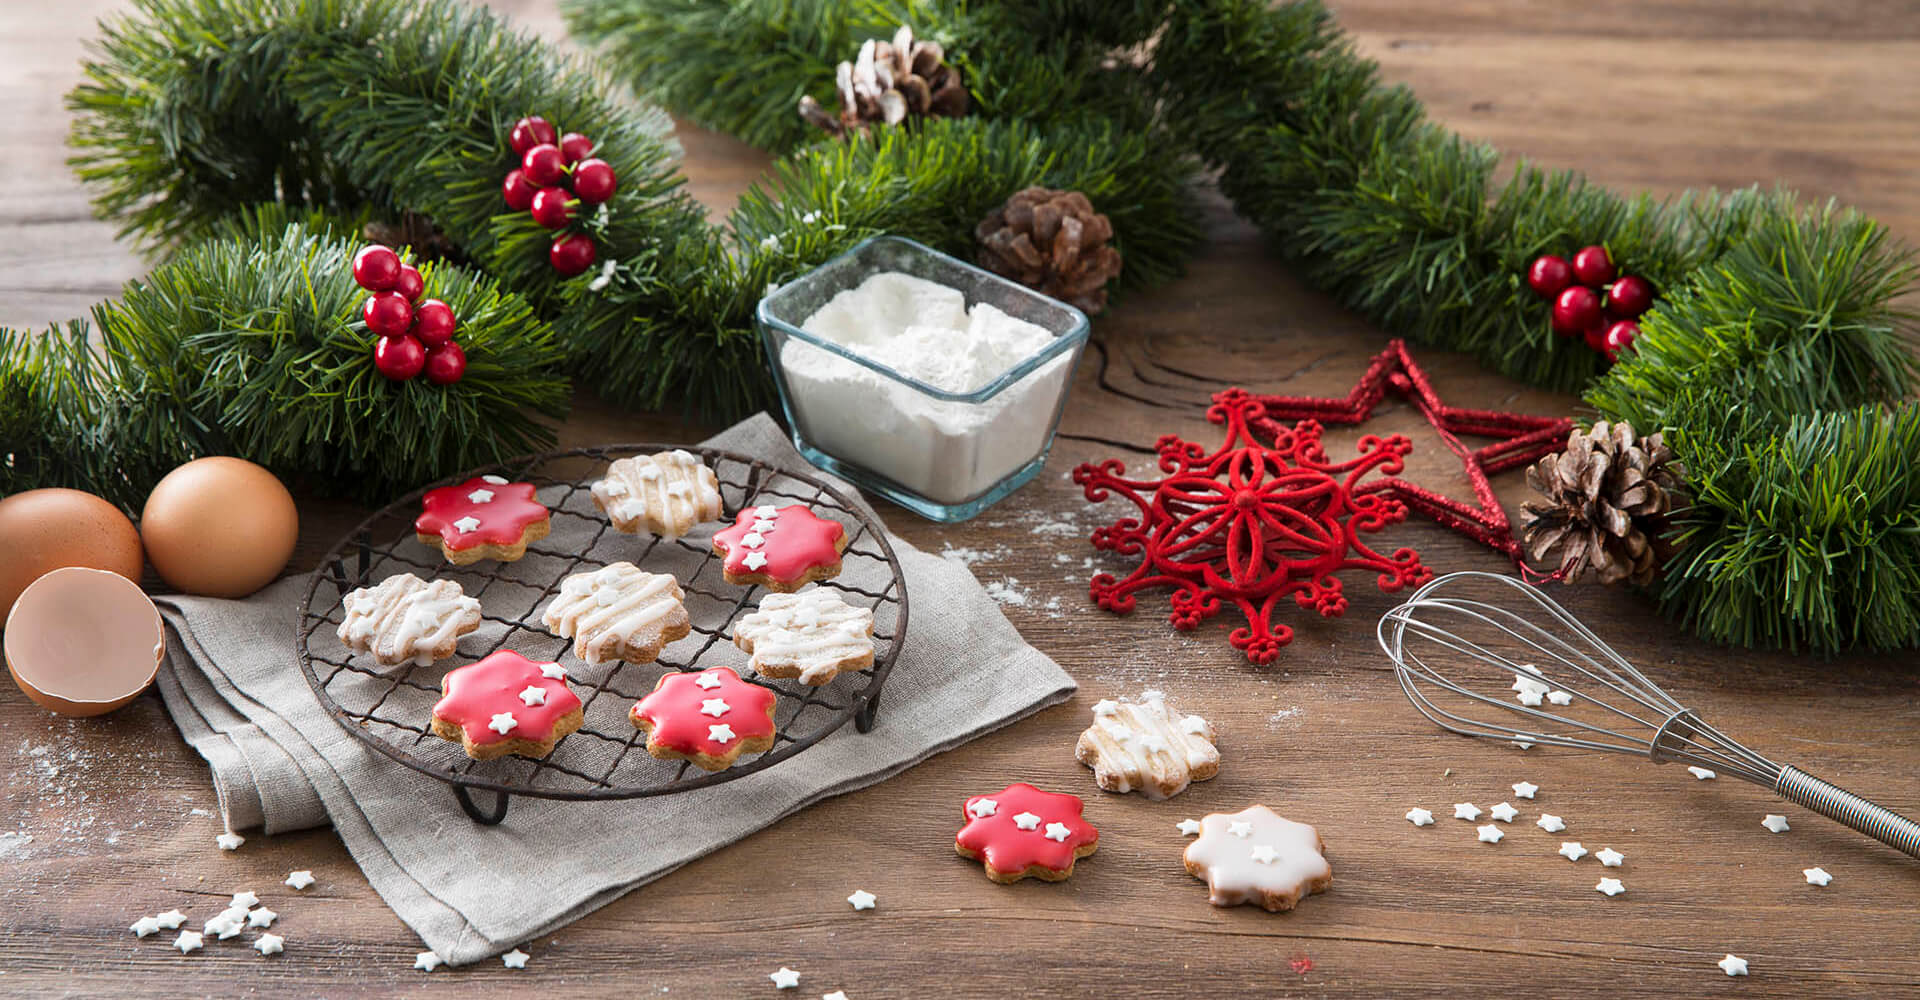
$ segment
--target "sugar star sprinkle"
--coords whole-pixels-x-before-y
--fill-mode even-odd
[[[316,881],[310,870],[298,870],[290,873],[284,884],[296,890],[301,890],[310,886]]]
[[[1557,853],[1571,861],[1577,861],[1588,853],[1580,842],[1563,842]]]
[[[722,723],[709,726],[709,739],[718,744],[725,744],[735,739],[737,734],[732,730],[730,724]]]
[[[1510,741],[1510,745],[1520,750],[1530,750],[1535,744],[1529,741],[1517,739]]]
[[[1806,881],[1810,884],[1823,887],[1829,885],[1832,880],[1832,875],[1819,866],[1803,870]]]
[[[247,926],[251,928],[269,928],[277,917],[277,913],[265,907],[261,907],[249,913],[246,918]]]
[[[1771,832],[1777,834],[1786,832],[1791,828],[1785,815],[1769,814],[1763,820],[1762,825]]]
[[[1230,835],[1241,838],[1246,838],[1250,836],[1252,831],[1252,824],[1248,821],[1232,821],[1229,825],[1228,832]]]
[[[518,694],[521,701],[529,707],[545,705],[547,697],[547,692],[545,688],[537,685],[530,685]]]
[[[1626,891],[1623,883],[1617,878],[1602,878],[1596,886],[1596,890],[1610,897],[1616,896]]]
[[[249,909],[258,905],[260,901],[257,895],[251,891],[243,891],[232,896],[229,908],[237,907],[243,909]]]
[[[540,663],[539,666],[543,677],[550,679],[564,679],[566,676],[566,670],[556,662]]]
[[[722,698],[702,699],[701,714],[707,715],[718,718],[730,710],[728,703]]]
[[[984,818],[997,814],[997,802],[990,798],[983,797],[968,805],[968,813],[976,818]]]
[[[1435,821],[1432,812],[1423,808],[1416,807],[1408,811],[1404,816],[1408,821],[1417,827],[1432,825]]]
[[[1264,864],[1274,864],[1278,858],[1277,850],[1269,845],[1257,845],[1251,849],[1250,857],[1253,862]]]
[[[1031,812],[1023,812],[1014,816],[1013,820],[1017,828],[1024,831],[1030,831],[1038,829],[1041,823],[1041,817]]]
[[[517,948],[502,955],[503,964],[506,968],[515,969],[524,969],[530,954]]]
[[[1064,843],[1072,831],[1065,823],[1052,822],[1047,824],[1044,835],[1047,839],[1062,843]]]
[[[1625,855],[1608,847],[1595,852],[1595,856],[1604,867],[1621,867],[1625,859]]]
[[[1182,835],[1189,836],[1194,836],[1199,834],[1201,829],[1201,824],[1196,820],[1189,818],[1183,820],[1176,824],[1177,828]]]
[[[850,1000],[844,991],[836,991],[822,996],[822,1000]]]
[[[224,851],[235,851],[245,842],[245,838],[234,832],[228,831],[216,836],[216,842],[219,848]]]
[[[458,531],[462,533],[471,533],[480,527],[481,523],[478,519],[471,516],[465,516],[453,522],[453,527]]]
[[[1093,706],[1092,712],[1097,716],[1110,716],[1116,714],[1118,710],[1118,703],[1111,699],[1102,699]]]
[[[254,949],[264,956],[281,953],[284,951],[284,938],[278,935],[267,933],[261,935],[253,944]]]
[[[1498,844],[1505,836],[1496,824],[1487,824],[1477,827],[1478,839],[1482,843]]]
[[[183,954],[202,948],[204,939],[201,933],[188,930],[181,930],[171,946],[176,948]]]
[[[1716,772],[1708,768],[1697,766],[1690,766],[1686,769],[1698,780],[1711,780],[1717,777]]]
[[[877,901],[877,896],[863,889],[857,889],[846,899],[855,911],[874,909]]]
[[[1716,964],[1728,977],[1748,975],[1748,962],[1744,959],[1729,953]]]
[[[514,729],[518,722],[511,712],[493,714],[487,728],[504,735]]]
[[[1565,824],[1562,817],[1552,814],[1542,814],[1535,824],[1545,831],[1551,833],[1556,833],[1565,830]]]
[[[1533,783],[1522,781],[1511,786],[1515,796],[1526,799],[1534,799],[1539,787]]]
[[[468,494],[467,498],[470,502],[478,504],[491,502],[495,495],[493,491],[485,489],[476,489]]]
[[[799,973],[784,966],[768,975],[777,989],[796,989],[799,984]]]
[[[442,964],[442,960],[434,951],[424,951],[416,954],[413,965],[413,969],[431,972]]]
[[[1510,822],[1518,816],[1518,810],[1509,803],[1504,801],[1489,809],[1489,815],[1494,819],[1501,822]]]
[[[1519,703],[1526,707],[1540,707],[1543,702],[1543,693],[1535,690],[1521,691],[1517,696]]]
[[[129,929],[138,937],[143,938],[157,932],[163,926],[157,918],[150,916],[145,916],[138,919]]]
[[[186,920],[185,914],[177,909],[172,909],[158,915],[154,918],[159,927],[165,929],[178,929]]]
[[[1547,693],[1546,698],[1552,704],[1558,706],[1566,706],[1571,704],[1573,697],[1571,693],[1563,690],[1552,690]]]
[[[1453,807],[1453,817],[1471,822],[1477,820],[1481,814],[1481,810],[1472,803],[1456,803]]]

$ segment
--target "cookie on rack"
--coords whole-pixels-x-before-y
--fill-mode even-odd
[[[342,644],[357,652],[370,653],[379,665],[390,668],[410,663],[424,667],[454,654],[459,638],[478,629],[483,615],[479,601],[466,595],[458,583],[448,580],[425,581],[409,573],[391,575],[375,586],[355,589],[342,598],[344,617],[336,632]]]
[[[715,553],[723,557],[723,575],[728,583],[739,585],[759,585],[778,592],[794,592],[811,582],[832,578],[842,571],[842,555],[849,541],[842,524],[816,516],[804,505],[775,506],[764,504],[740,510],[734,525],[715,534],[711,542]]]
[[[956,851],[962,856],[982,861],[989,879],[1006,885],[1029,877],[1061,882],[1072,874],[1076,861],[1096,852],[1099,836],[1097,829],[1082,818],[1083,802],[1074,795],[1046,792],[1026,783],[1013,783],[997,794],[972,796],[963,804],[963,826],[955,838]]]
[[[1094,770],[1097,784],[1104,790],[1119,793],[1138,791],[1151,800],[1164,800],[1184,790],[1191,782],[1212,779],[1219,771],[1220,757],[1211,725],[1198,715],[1182,715],[1169,706],[1161,692],[1149,690],[1138,703],[1103,699],[1093,707],[1094,722],[1082,733],[1076,747],[1076,759]]]
[[[446,674],[442,680],[443,696],[432,710],[431,730],[437,737],[461,743],[468,756],[485,761],[509,755],[537,758],[546,757],[560,739],[582,727],[583,704],[567,683],[565,670],[557,663],[531,661],[512,650],[503,650]]]
[[[1282,818],[1264,805],[1256,804],[1234,814],[1209,814],[1201,820],[1199,836],[1186,847],[1183,863],[1190,874],[1207,881],[1213,906],[1256,905],[1271,912],[1291,910],[1304,895],[1323,891],[1331,885],[1334,873],[1324,855],[1325,845],[1314,827]]]
[[[510,482],[501,476],[485,475],[459,484],[428,491],[422,498],[423,510],[414,523],[417,538],[421,543],[441,550],[448,562],[463,566],[485,559],[512,561],[522,558],[529,543],[546,537],[550,530],[550,512],[536,497],[536,487],[526,482]]]
[[[755,611],[736,620],[732,637],[736,646],[751,655],[750,666],[761,675],[772,678],[797,678],[807,685],[824,685],[841,673],[865,669],[874,663],[873,629],[874,621],[872,610],[850,605],[830,590],[817,588],[796,594],[777,592],[764,595]]]
[[[716,474],[696,456],[680,448],[651,455],[633,456],[612,461],[603,477],[589,486],[594,505],[607,515],[616,530],[630,534],[648,533],[669,539],[684,536],[698,524],[722,518],[723,507]]]
[[[655,661],[665,645],[691,634],[690,619],[684,605],[685,593],[673,576],[643,571],[630,562],[620,561],[593,571],[572,574],[563,580],[560,591],[541,617],[548,630],[564,638],[572,638],[574,654],[589,665],[619,660],[638,664]]]
[[[630,722],[647,733],[647,753],[662,760],[686,760],[709,772],[731,767],[742,754],[763,752],[771,748],[775,739],[774,715],[777,698],[772,690],[742,680],[731,668],[717,667],[693,673],[669,673],[658,680],[653,690],[630,709]]]

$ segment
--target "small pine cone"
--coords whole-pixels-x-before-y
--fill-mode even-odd
[[[975,226],[982,267],[1072,305],[1091,315],[1103,311],[1107,303],[1106,285],[1122,271],[1121,253],[1109,244],[1114,232],[1108,216],[1096,212],[1085,195],[1035,186],[1019,191]]]
[[[914,41],[911,29],[902,24],[891,41],[867,39],[853,62],[840,62],[836,68],[836,87],[839,98],[838,113],[830,113],[812,96],[802,96],[797,110],[804,120],[838,137],[861,133],[875,123],[892,125],[923,117],[961,117],[969,109],[969,96],[955,68],[944,63],[944,50],[936,41]]]
[[[1668,553],[1663,538],[1685,473],[1659,432],[1639,439],[1628,424],[1600,421],[1587,433],[1571,432],[1564,451],[1544,457],[1527,471],[1528,484],[1547,500],[1524,502],[1522,542],[1530,559],[1539,561],[1558,551],[1560,576],[1570,582],[1591,568],[1602,583],[1611,584],[1625,580],[1641,586],[1653,580]]]

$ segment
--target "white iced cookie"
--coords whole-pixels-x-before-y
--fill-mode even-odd
[[[410,574],[390,576],[374,587],[356,589],[343,597],[344,617],[336,633],[343,644],[357,652],[370,653],[381,666],[392,667],[408,663],[425,666],[454,654],[459,637],[477,630],[482,618],[480,601],[465,595],[459,584],[449,580],[424,581]]]
[[[1314,827],[1284,819],[1263,805],[1253,805],[1235,814],[1211,814],[1202,819],[1200,835],[1187,846],[1184,856],[1186,870],[1209,883],[1210,902],[1219,907],[1254,904],[1274,913],[1292,909],[1303,896],[1327,889],[1334,875],[1324,855],[1324,844]]]
[[[657,659],[664,645],[687,636],[691,631],[682,588],[672,576],[645,572],[624,560],[590,572],[574,573],[563,580],[559,595],[549,604],[541,619],[548,630],[559,636],[572,638],[574,654],[589,665],[618,660],[643,664]]]
[[[715,473],[690,452],[677,449],[648,456],[635,456],[612,461],[603,478],[590,485],[594,505],[607,514],[616,530],[630,534],[649,533],[668,538],[680,538],[701,522],[719,519],[724,511]]]
[[[825,685],[841,672],[864,669],[874,662],[872,610],[850,606],[829,590],[815,589],[797,593],[769,593],[761,599],[757,610],[735,622],[733,640],[736,646],[752,655],[751,667],[769,678],[798,678],[807,685]]]
[[[1139,703],[1102,700],[1093,707],[1094,723],[1081,734],[1076,749],[1077,760],[1093,769],[1098,787],[1116,793],[1139,791],[1149,799],[1162,800],[1182,792],[1192,781],[1208,780],[1218,774],[1220,759],[1211,725],[1198,715],[1180,716],[1157,692],[1149,692]]]

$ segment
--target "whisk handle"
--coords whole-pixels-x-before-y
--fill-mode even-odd
[[[1920,824],[1848,791],[1791,766],[1783,766],[1774,790],[1784,798],[1868,835],[1913,857],[1920,858]]]

